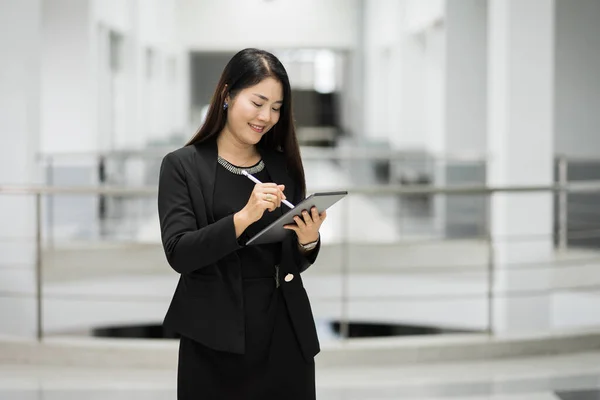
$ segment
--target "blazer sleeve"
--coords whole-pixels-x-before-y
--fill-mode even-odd
[[[241,247],[238,243],[232,214],[206,226],[198,228],[191,199],[189,194],[185,171],[181,163],[174,154],[170,153],[163,159],[160,170],[158,190],[158,209],[163,247],[170,266],[176,271],[183,274],[192,272],[215,263]]]
[[[293,248],[294,256],[299,267],[299,272],[301,273],[305,271],[315,262],[321,247],[321,241],[320,237],[316,247],[307,254],[302,253],[298,245],[297,241],[297,236],[294,234],[293,236],[294,244]]]
[[[299,272],[301,273],[305,271],[315,262],[320,250],[321,244],[321,239],[320,234],[317,246],[313,250],[306,254],[301,251],[298,245],[298,240],[297,236],[294,231],[294,235],[290,235],[293,239],[292,250],[294,257],[295,261],[299,268]],[[296,204],[302,201],[300,186],[296,184],[295,193],[298,194],[294,200]]]

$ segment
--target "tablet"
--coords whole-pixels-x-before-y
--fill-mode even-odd
[[[292,209],[287,212],[247,241],[246,245],[264,244],[282,241],[291,231],[282,227],[285,225],[295,224],[293,217],[300,215],[303,210],[309,211],[314,205],[320,213],[327,209],[347,195],[348,191],[337,191],[335,192],[326,192],[314,193],[303,200]]]

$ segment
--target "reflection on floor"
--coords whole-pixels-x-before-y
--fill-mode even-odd
[[[600,390],[585,390],[583,391],[571,391],[561,392],[557,393],[558,398],[562,400],[600,400]]]
[[[318,399],[323,400],[446,400],[450,399],[491,400],[600,400],[600,353],[583,354],[488,361],[423,364],[410,366],[370,367],[353,366],[330,368],[317,368]],[[176,370],[121,369],[65,367],[41,367],[17,365],[2,365],[0,369],[0,400],[67,400],[76,399],[129,400],[133,399],[164,400],[175,398]]]

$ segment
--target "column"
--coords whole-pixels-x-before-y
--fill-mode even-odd
[[[444,99],[444,135],[443,146],[438,150],[443,154],[447,154],[450,158],[438,160],[436,176],[440,185],[484,185],[486,180],[485,169],[487,114],[486,110],[487,88],[487,1],[478,0],[446,2],[445,28]],[[484,196],[453,196],[444,196],[445,233],[447,237],[472,237],[484,234],[485,208],[486,200]]]
[[[553,127],[554,0],[489,0],[488,13],[489,20],[488,131],[488,151],[491,158],[487,173],[487,183],[491,186],[547,185],[553,182]],[[535,268],[549,261],[553,256],[552,221],[553,198],[550,193],[524,193],[520,194],[494,194],[491,199],[491,234],[494,247],[495,275],[495,297],[492,308],[494,329],[497,334],[507,334],[548,330],[552,321],[550,296],[546,290],[551,282],[548,268]]]
[[[364,89],[363,134],[367,140],[383,148],[393,141],[393,136],[397,133],[400,98],[396,89],[399,82],[398,77],[398,70],[400,62],[398,55],[401,35],[402,19],[402,2],[395,0],[382,0],[378,1],[364,1],[364,8],[363,19],[364,27],[363,37],[364,65],[363,83]]]
[[[0,1],[0,52],[2,59],[0,66],[0,185],[26,185],[37,182],[36,154],[40,147],[40,94],[41,0]],[[35,273],[35,210],[33,197],[0,194],[0,321],[0,335],[35,337],[36,329]]]

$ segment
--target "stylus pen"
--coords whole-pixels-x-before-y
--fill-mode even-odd
[[[252,181],[257,184],[263,184],[259,180],[252,175],[247,172],[248,171],[242,170],[242,174],[249,178]],[[294,207],[294,205],[288,201],[284,199],[283,198],[282,203],[283,203],[289,207],[291,209],[295,208]]]

